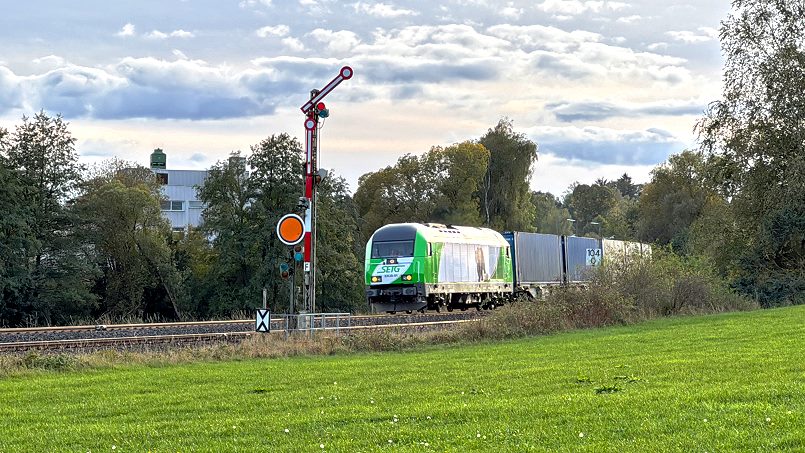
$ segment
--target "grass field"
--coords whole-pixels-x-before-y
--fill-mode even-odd
[[[72,372],[44,372],[0,379],[0,451],[381,451],[738,451],[805,450],[805,306],[764,311],[655,321],[634,326],[581,331],[506,342],[430,348],[414,352],[207,363],[158,367],[133,366]]]

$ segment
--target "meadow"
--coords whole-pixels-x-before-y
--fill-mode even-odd
[[[462,345],[427,346],[415,351],[190,363],[173,365],[125,365],[74,371],[35,371],[0,378],[0,452],[39,451],[407,451],[805,451],[805,306],[769,310],[656,320],[635,325],[573,331],[546,336]]]

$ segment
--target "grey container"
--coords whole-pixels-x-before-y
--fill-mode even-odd
[[[512,247],[513,252],[512,261],[514,272],[515,285],[522,286],[541,284],[557,284],[562,282],[562,262],[560,237],[555,235],[535,233],[515,232],[508,232],[503,234]]]
[[[586,266],[586,259],[587,249],[601,249],[601,242],[597,239],[571,236],[565,238],[565,252],[567,281],[568,283],[589,281],[589,274],[592,266]]]

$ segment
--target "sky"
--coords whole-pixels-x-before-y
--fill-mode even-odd
[[[26,116],[42,110],[66,118],[82,163],[91,164],[114,157],[145,164],[156,146],[166,151],[169,169],[204,169],[238,150],[248,155],[250,147],[271,135],[285,132],[302,139],[304,130],[301,106],[308,100],[310,90],[323,87],[347,64],[355,73],[324,99],[331,113],[321,128],[320,165],[344,177],[354,192],[360,175],[394,164],[399,156],[479,138],[503,117],[538,145],[539,155],[530,187],[560,195],[572,182],[591,183],[598,178],[614,179],[626,172],[637,182],[649,181],[651,168],[696,143],[694,127],[707,105],[720,97],[722,60],[718,39],[718,24],[730,13],[728,0],[534,0],[516,1],[466,0],[427,1],[415,0],[356,1],[314,0],[143,0],[112,3],[106,0],[14,2],[6,0],[0,29],[0,127],[12,129]]]

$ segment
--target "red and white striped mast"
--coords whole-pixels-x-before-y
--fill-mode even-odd
[[[343,81],[351,78],[353,74],[352,68],[348,66],[343,66],[338,75],[320,90],[312,90],[310,100],[300,108],[305,115],[304,125],[305,129],[305,148],[306,154],[304,186],[305,210],[304,222],[305,226],[304,241],[304,260],[305,309],[315,313],[316,284],[315,279],[316,256],[315,252],[316,242],[316,201],[317,185],[321,178],[318,167],[318,122],[320,116],[327,117],[327,110],[322,100]]]

